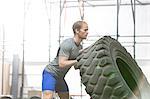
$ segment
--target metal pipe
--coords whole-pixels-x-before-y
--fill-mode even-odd
[[[86,1],[84,1],[85,3],[88,2],[88,5],[83,6],[86,7],[95,7],[108,6],[117,6],[117,4],[113,3],[115,4],[107,4],[109,3],[103,4],[94,4],[96,5],[89,3],[93,1],[94,0],[90,1],[92,0],[88,1],[90,0]],[[143,6],[150,5],[150,2],[145,2],[147,3],[140,2],[137,0],[138,3],[135,3],[135,5],[139,5]],[[128,3],[124,3],[120,4],[120,6],[130,6],[132,4]],[[66,1],[66,3],[71,3],[75,2],[75,3],[79,1]],[[66,6],[66,8],[77,7],[79,6]],[[50,2],[48,3],[55,4],[59,2],[57,2]],[[109,1],[110,0],[108,0],[108,1]]]
[[[51,29],[51,22],[50,18],[48,18],[49,24],[49,64],[51,60],[50,58],[51,56],[51,31],[50,33]]]
[[[47,4],[46,0],[45,1],[45,3],[47,15],[48,19],[49,27],[49,64],[51,60],[51,4],[50,2],[50,5],[49,9],[50,11],[48,11]]]
[[[59,4],[60,9],[59,20],[59,39],[58,40],[60,46],[60,44],[61,32],[61,17],[63,9],[63,7],[61,7],[61,2],[62,4],[61,0],[60,1],[60,6]]]
[[[132,10],[133,20],[133,56],[135,60],[135,56],[136,50],[135,52],[136,42],[136,38],[135,40],[136,36],[136,28],[135,15],[135,11],[136,7],[135,4],[136,0],[134,0],[134,2],[132,2],[132,0],[131,1],[131,6]]]
[[[117,27],[116,31],[117,35],[116,33],[117,37],[117,41],[118,40],[119,34],[119,14],[120,4],[119,0],[117,0]]]
[[[136,38],[135,40],[136,32],[136,7],[135,3],[136,5],[136,0],[134,0],[134,18],[133,16],[134,22],[134,60],[136,58],[135,54],[136,56],[136,47],[135,49],[136,45]]]
[[[24,49],[25,43],[24,45],[25,39],[25,20],[26,16],[25,5],[25,0],[24,1],[24,18],[23,22],[24,20],[23,25],[23,39],[22,44],[23,42],[22,47],[22,76],[21,80],[22,80],[21,84],[20,95],[20,99],[23,99],[24,85]]]
[[[2,58],[2,95],[4,92],[3,93],[4,90],[4,66],[5,58],[4,60],[5,56],[5,33],[4,24],[2,28],[3,28],[3,45]]]

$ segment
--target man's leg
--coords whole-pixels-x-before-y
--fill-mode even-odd
[[[58,92],[58,94],[60,98],[61,99],[69,99],[69,92]]]
[[[42,76],[43,77],[42,80],[42,89],[43,95],[42,96],[43,98],[41,99],[53,99],[53,95],[55,91],[56,80],[53,75],[53,74],[50,73],[44,70]]]
[[[57,79],[56,86],[56,90],[60,98],[61,99],[69,99],[69,91],[68,86],[64,78],[60,78],[62,79]]]

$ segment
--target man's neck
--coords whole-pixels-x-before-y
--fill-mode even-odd
[[[76,36],[73,37],[75,43],[77,44],[75,45],[80,45],[80,44],[82,41],[83,40]]]

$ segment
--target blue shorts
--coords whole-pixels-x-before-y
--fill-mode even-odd
[[[54,76],[54,74],[50,73],[45,70],[44,69],[42,76],[42,91],[48,90],[52,91],[61,92],[69,92],[68,86],[64,78],[60,78],[58,79],[57,77],[57,80]]]

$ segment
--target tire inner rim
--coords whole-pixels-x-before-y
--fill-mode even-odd
[[[117,58],[116,61],[117,64],[120,72],[123,78],[127,84],[128,86],[134,94],[134,95],[138,96],[137,95],[139,96],[140,93],[137,82],[135,81],[135,77],[132,76],[136,75],[134,73],[130,68],[132,66],[128,66],[130,65],[128,64],[123,60],[121,58]]]

